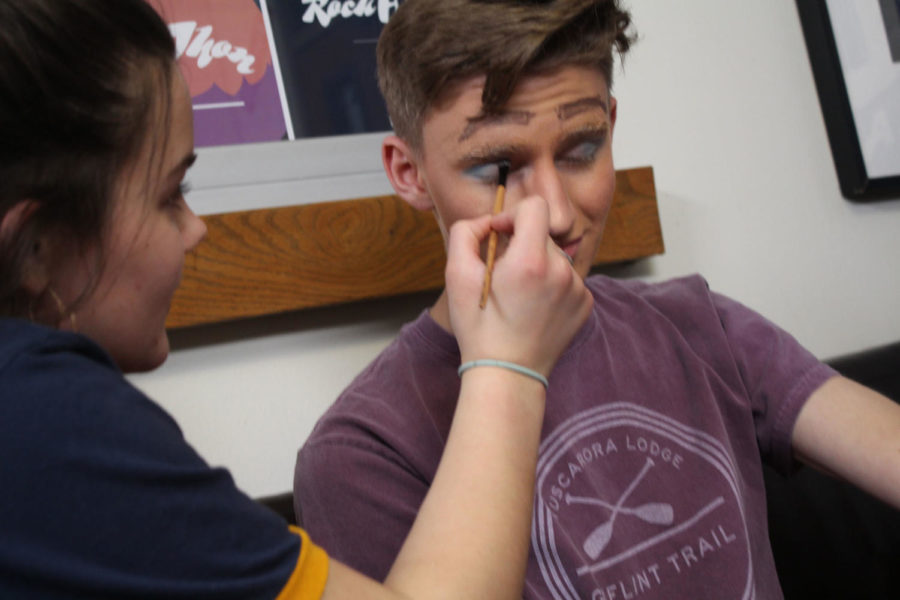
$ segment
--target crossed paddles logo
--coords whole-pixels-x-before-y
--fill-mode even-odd
[[[628,403],[614,403],[585,411],[565,421],[542,442],[538,464],[532,543],[536,561],[551,598],[606,600],[643,597],[648,598],[689,597],[698,581],[708,585],[726,576],[739,579],[737,587],[743,589],[735,598],[755,598],[750,549],[736,466],[725,445],[711,436],[644,407]]]
[[[645,464],[635,478],[622,493],[614,505],[597,498],[580,497],[566,493],[565,498],[566,504],[580,504],[604,507],[611,512],[609,518],[591,531],[582,544],[583,551],[592,559],[597,559],[612,537],[616,520],[619,515],[633,516],[647,523],[662,525],[671,525],[674,517],[673,507],[669,504],[664,502],[649,502],[633,507],[624,506],[625,501],[631,493],[638,485],[645,475],[655,464],[652,458],[647,457]]]

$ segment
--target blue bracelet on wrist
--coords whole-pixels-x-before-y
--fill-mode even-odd
[[[472,368],[482,366],[492,366],[507,369],[534,379],[540,382],[546,389],[550,386],[546,377],[534,370],[515,363],[501,360],[489,359],[480,359],[463,363],[458,370],[459,377],[466,371]]]

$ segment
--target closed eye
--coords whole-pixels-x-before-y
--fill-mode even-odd
[[[575,167],[586,166],[591,164],[595,161],[598,154],[607,144],[608,134],[607,136],[608,129],[605,125],[598,130],[590,130],[578,133],[570,139],[569,143],[565,145],[565,151],[560,154],[556,161],[562,165]]]
[[[568,151],[560,158],[560,162],[568,163],[573,165],[586,164],[593,162],[598,152],[602,148],[602,143],[598,142],[583,142]]]
[[[496,185],[499,180],[499,167],[497,162],[491,162],[473,166],[469,168],[465,169],[464,173],[469,177],[474,179],[486,185]]]

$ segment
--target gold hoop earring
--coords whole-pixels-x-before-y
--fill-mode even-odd
[[[77,322],[75,314],[73,311],[67,311],[65,306],[59,296],[53,289],[48,287],[47,290],[55,302],[59,313],[61,317],[65,316],[67,312],[69,318],[72,331],[77,333]]]

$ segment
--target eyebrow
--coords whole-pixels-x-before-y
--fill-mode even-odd
[[[594,108],[599,107],[608,115],[608,108],[604,99],[600,96],[593,96],[584,98],[568,103],[562,105],[557,108],[557,116],[560,121],[566,120],[577,115]]]
[[[522,125],[527,125],[534,116],[534,112],[522,111],[510,111],[494,114],[484,114],[468,119],[468,124],[459,138],[459,143],[469,138],[480,129],[486,126],[512,123]]]
[[[468,123],[457,141],[462,142],[470,138],[480,129],[487,126],[510,123],[524,125],[529,123],[534,113],[526,111],[509,111],[496,114],[484,114],[468,119]],[[599,95],[579,99],[559,106],[556,110],[558,120],[563,121],[582,113],[598,107],[608,114],[607,102]]]

